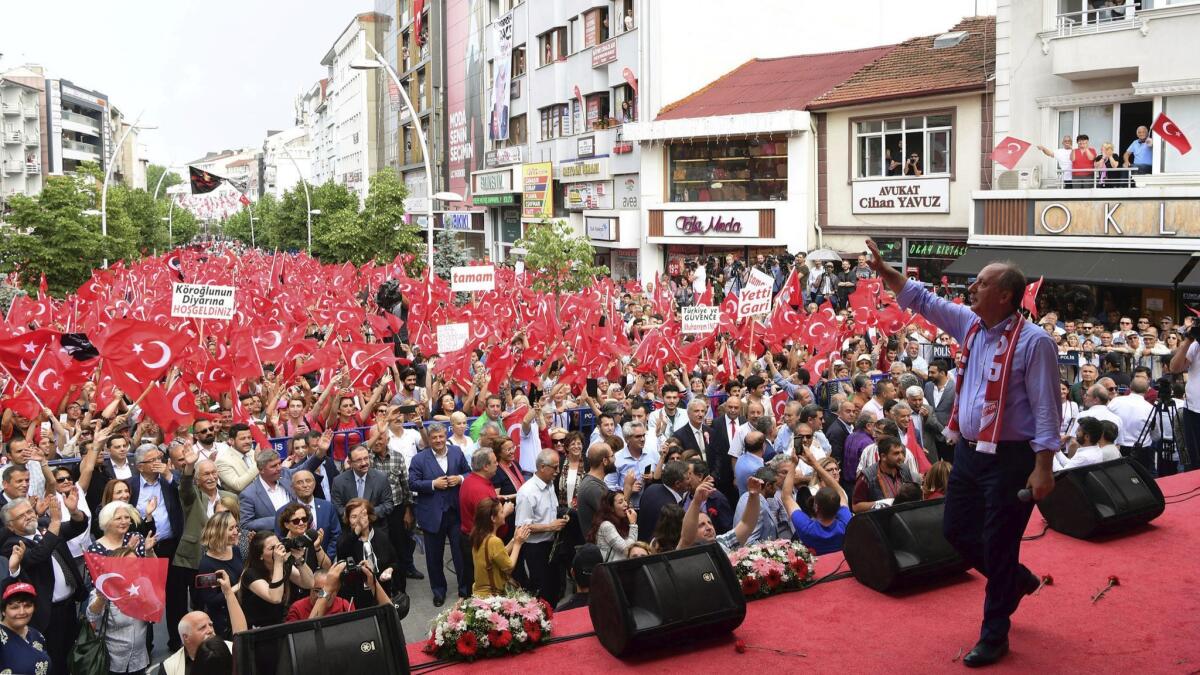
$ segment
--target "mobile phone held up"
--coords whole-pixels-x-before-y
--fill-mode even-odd
[[[586,392],[589,397],[594,398],[598,397],[598,380],[595,378],[588,378],[586,381]]]
[[[195,578],[195,587],[199,589],[204,589],[217,588],[218,586],[217,573],[208,573],[206,574],[198,574]]]

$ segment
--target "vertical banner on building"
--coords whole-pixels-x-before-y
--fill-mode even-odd
[[[509,110],[511,83],[510,73],[512,57],[513,15],[511,11],[494,22],[494,34],[496,42],[494,65],[494,73],[489,130],[489,139],[494,140],[507,140],[509,136]]]
[[[553,200],[551,186],[553,167],[551,162],[523,164],[523,218],[545,219],[553,217]]]
[[[483,167],[487,112],[484,38],[488,3],[484,0],[447,0],[446,11],[447,93],[449,168],[449,191],[462,195],[469,204],[471,197],[469,174]]]

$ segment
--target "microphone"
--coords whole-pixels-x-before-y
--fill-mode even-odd
[[[1026,502],[1027,503],[1033,500],[1032,491],[1028,488],[1024,488],[1019,490],[1017,494],[1018,499],[1022,502]]]

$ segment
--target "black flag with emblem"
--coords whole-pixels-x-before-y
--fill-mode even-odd
[[[192,194],[205,194],[213,191],[219,187],[227,179],[189,165],[190,182]]]

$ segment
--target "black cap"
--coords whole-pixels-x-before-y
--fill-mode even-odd
[[[575,556],[572,561],[572,569],[576,580],[586,583],[588,581],[595,567],[603,562],[603,557],[598,546],[594,544],[584,544],[576,548]]]

